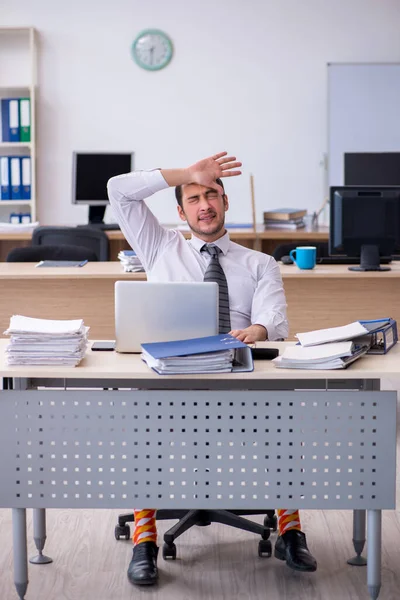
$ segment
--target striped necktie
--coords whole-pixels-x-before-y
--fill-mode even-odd
[[[216,282],[219,286],[219,333],[228,333],[231,329],[228,289],[226,277],[219,261],[219,254],[222,252],[220,248],[214,245],[206,244],[201,248],[201,252],[206,252],[210,255],[211,259],[204,275],[204,282]]]

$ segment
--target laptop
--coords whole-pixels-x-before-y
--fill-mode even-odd
[[[141,343],[173,341],[214,335],[218,334],[218,284],[214,282],[146,282],[116,281],[115,286],[115,319],[116,351],[133,353],[141,352]]]

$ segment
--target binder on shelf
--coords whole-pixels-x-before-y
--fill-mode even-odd
[[[19,213],[11,213],[9,218],[9,222],[12,224],[19,224],[20,222],[20,217]]]
[[[10,171],[11,193],[11,200],[22,200],[21,172],[20,157],[9,157],[10,161]]]
[[[12,212],[10,215],[9,220],[10,223],[15,225],[23,224],[27,224],[31,223],[31,214],[29,213],[17,213]]]
[[[30,98],[19,98],[19,110],[20,132],[20,142],[31,142],[31,123],[30,102]]]
[[[22,194],[22,200],[31,200],[31,156],[24,156],[20,157],[21,165],[21,172]]]
[[[5,156],[0,157],[0,200],[8,200],[11,198],[10,191],[10,176],[9,157]]]
[[[20,142],[19,119],[19,99],[1,98],[1,112],[2,134],[2,138],[3,142]]]

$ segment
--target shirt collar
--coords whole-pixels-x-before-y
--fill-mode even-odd
[[[223,255],[226,255],[228,251],[230,241],[229,234],[227,231],[224,235],[215,241],[210,243],[218,247],[219,247]],[[199,253],[206,242],[200,239],[192,234],[190,241],[190,243]]]

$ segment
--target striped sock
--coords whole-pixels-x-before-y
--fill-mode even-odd
[[[278,509],[277,511],[278,521],[279,535],[282,535],[288,531],[293,529],[301,531],[300,515],[298,510],[292,510]]]
[[[134,509],[134,515],[135,523],[134,532],[132,538],[134,545],[137,545],[144,542],[152,542],[157,543],[156,514],[156,510],[152,509]]]

